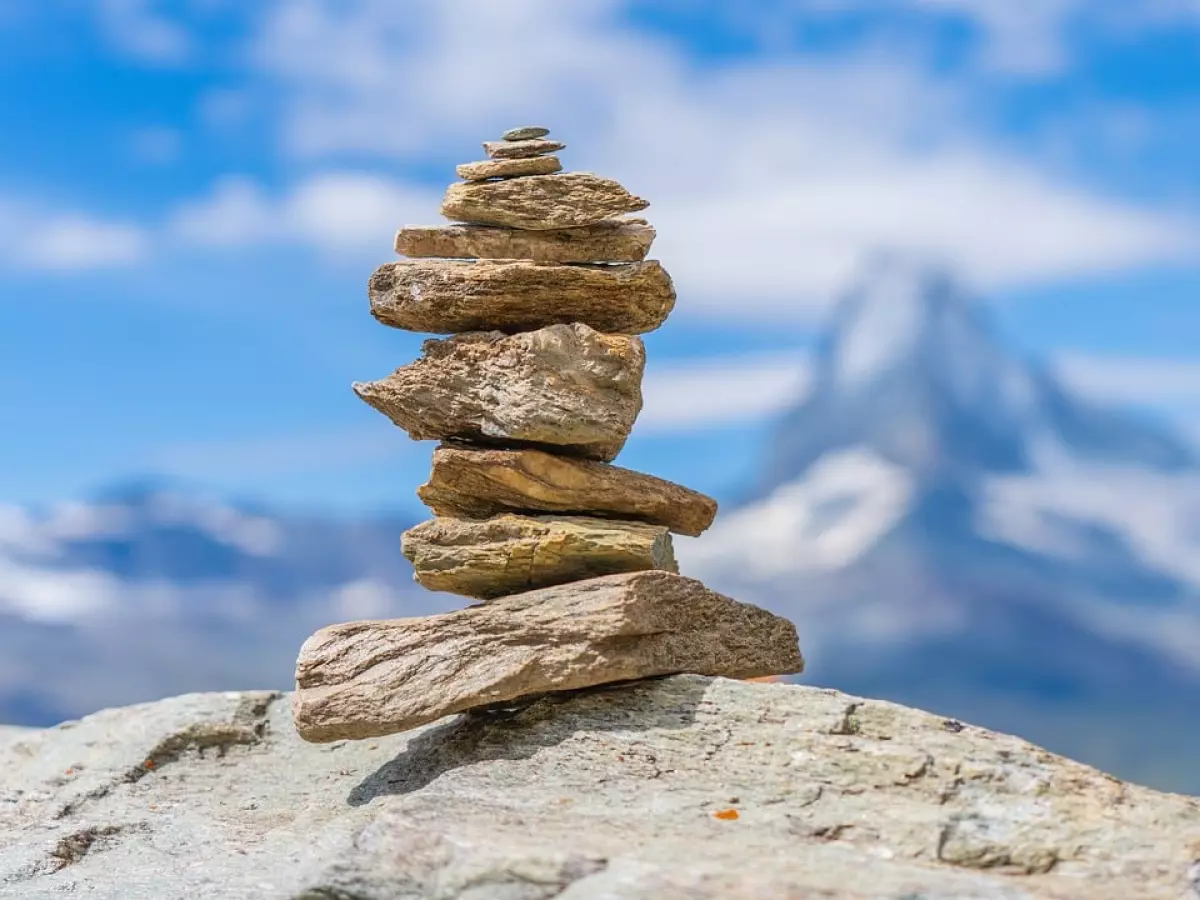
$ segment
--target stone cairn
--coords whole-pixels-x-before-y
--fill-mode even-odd
[[[676,303],[673,283],[659,262],[645,259],[656,232],[645,220],[625,217],[649,205],[614,181],[586,173],[564,173],[547,129],[528,127],[506,132],[500,141],[483,143],[489,159],[460,165],[440,208],[449,226],[401,228],[394,246],[405,259],[383,265],[369,280],[370,311],[379,322],[396,328],[451,337],[425,341],[421,358],[381,380],[353,385],[357,395],[417,440],[437,440],[430,479],[417,493],[437,517],[404,533],[401,546],[422,586],[483,601],[458,611],[421,618],[339,624],[322,629],[304,643],[297,662],[294,718],[301,737],[314,742],[365,738],[403,731],[454,713],[506,705],[541,694],[679,673],[749,678],[800,672],[804,666],[793,624],[758,608],[733,601],[678,573],[670,532],[694,536],[708,528],[717,513],[714,500],[678,485],[613,465],[641,409],[645,350],[639,335],[660,327]]]

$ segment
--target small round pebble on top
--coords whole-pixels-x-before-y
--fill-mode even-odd
[[[502,139],[506,141],[515,141],[535,139],[545,137],[550,133],[548,128],[538,126],[524,126],[511,129],[503,133]]]

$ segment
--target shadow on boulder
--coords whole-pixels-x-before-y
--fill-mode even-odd
[[[405,750],[354,787],[346,800],[352,806],[362,806],[381,796],[408,794],[424,788],[445,773],[484,761],[529,759],[541,749],[561,744],[577,732],[583,719],[590,731],[642,731],[686,728],[693,724],[712,678],[679,676],[605,685],[576,691],[543,694],[520,702],[473,710],[427,730],[412,739]],[[560,707],[571,705],[570,715],[560,715]]]

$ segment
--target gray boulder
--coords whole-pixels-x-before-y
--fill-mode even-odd
[[[683,676],[543,698],[524,707],[469,714],[384,739],[310,746],[295,735],[288,696],[269,692],[192,695],[98,714],[51,729],[0,737],[0,898],[44,898],[72,892],[116,900],[170,900],[199,897],[298,900],[549,900],[821,897],[944,900],[1042,898],[1104,900],[1188,897],[1189,869],[1200,852],[1200,800],[1133,786],[1010,737],[899,706],[812,688]]]

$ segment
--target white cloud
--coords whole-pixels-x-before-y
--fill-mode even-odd
[[[439,198],[433,193],[381,175],[358,172],[329,172],[308,177],[283,194],[272,196],[254,181],[236,176],[219,182],[207,198],[182,206],[173,216],[168,227],[177,239],[198,246],[236,248],[265,243],[299,243],[335,253],[370,252],[389,254],[394,230],[401,223],[434,217]]]
[[[1063,353],[1055,359],[1055,370],[1073,389],[1086,396],[1115,402],[1139,404],[1161,404],[1181,401],[1200,404],[1200,359],[1134,358],[1129,357],[1093,356],[1077,353]]]
[[[786,55],[696,67],[677,46],[630,27],[617,0],[565,4],[544,0],[496,4],[457,0],[428,4],[305,0],[275,7],[264,19],[251,56],[258,73],[282,91],[282,145],[307,160],[353,155],[441,164],[452,181],[452,162],[480,156],[478,143],[516,122],[540,121],[568,142],[567,166],[611,175],[648,200],[660,236],[654,252],[669,266],[681,291],[680,314],[801,322],[822,311],[865,256],[881,248],[897,248],[946,260],[982,289],[1061,279],[1177,258],[1199,247],[1196,223],[1083,190],[993,149],[969,132],[974,97],[967,88],[926,73],[908,59],[850,53],[830,62]],[[302,225],[309,241],[327,241],[355,230],[365,241],[372,217],[331,217],[327,234]],[[437,211],[431,192],[395,182],[392,189],[415,204],[409,218],[429,220]],[[345,187],[313,194],[315,207],[358,206],[364,198]]]
[[[786,354],[702,359],[679,363],[660,365],[650,360],[643,386],[644,406],[637,423],[638,433],[683,432],[713,427],[722,427],[760,420],[784,409],[802,398],[808,387],[809,371],[805,354],[795,352]]]
[[[188,61],[194,50],[190,36],[185,27],[161,13],[157,0],[99,0],[95,9],[99,23],[107,40],[119,51],[141,61],[157,65],[175,65]]]
[[[147,232],[137,224],[104,220],[81,214],[48,212],[17,204],[6,205],[0,200],[0,265],[20,269],[63,270],[81,270],[138,263],[146,257],[150,242]]]

